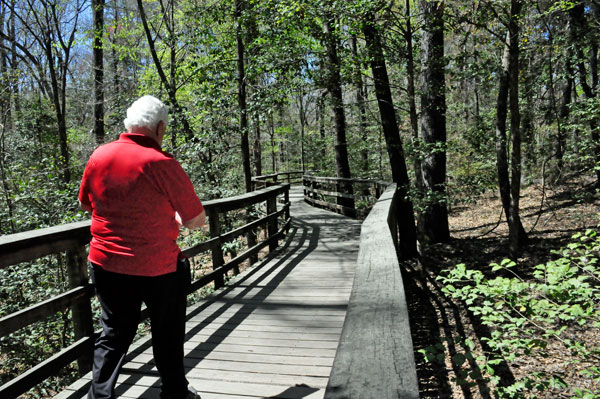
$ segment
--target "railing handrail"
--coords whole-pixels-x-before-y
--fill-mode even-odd
[[[301,179],[305,172],[303,171],[289,171],[287,172],[280,172],[264,175],[255,176],[251,178],[251,181],[254,189],[261,186],[266,187],[278,184],[284,180],[291,184],[292,183],[296,183],[302,180],[298,180],[292,181],[292,175],[298,175],[297,177]],[[277,180],[281,176],[285,176],[285,179],[281,180]]]
[[[302,171],[289,171],[287,172],[278,172],[270,174],[264,175],[254,176],[250,179],[253,180],[263,180],[284,175],[289,176],[287,175],[298,174],[303,174],[306,172]]]
[[[91,346],[94,334],[92,330],[91,299],[92,294],[88,284],[86,252],[85,248],[91,237],[90,230],[91,220],[87,220],[68,224],[8,235],[0,236],[0,268],[36,259],[46,255],[66,251],[68,255],[69,283],[71,290],[27,308],[0,318],[0,338],[18,329],[43,319],[68,307],[72,308],[77,342],[0,387],[0,397],[16,397],[31,388],[74,360],[78,359],[80,373],[86,373],[91,367]],[[207,201],[203,203],[208,216],[211,238],[207,241],[183,250],[184,254],[191,256],[210,250],[212,254],[213,270],[191,283],[190,293],[214,281],[216,289],[223,284],[223,277],[229,270],[234,269],[243,261],[248,259],[252,260],[262,248],[269,246],[270,252],[277,248],[279,239],[283,238],[291,223],[289,208],[289,192],[290,184],[286,183],[227,198]],[[266,215],[232,231],[220,233],[219,214],[238,209],[243,210],[266,200]],[[243,253],[225,263],[221,247],[222,243],[251,232],[261,225],[266,225],[267,237],[264,241],[255,244]],[[282,209],[277,210],[276,200],[278,195],[284,195]],[[278,219],[283,216],[282,227],[278,227]]]
[[[303,175],[304,196],[304,200],[312,206],[321,207],[351,217],[356,217],[366,214],[363,211],[359,212],[356,208],[356,201],[366,197],[365,192],[377,198],[392,183],[385,181],[372,179],[329,177],[324,177],[309,175]],[[369,186],[374,188],[375,193],[369,193],[369,189],[364,186]],[[363,186],[361,190],[354,189],[354,184]],[[336,202],[330,201],[332,197]]]
[[[327,177],[316,176],[310,175],[306,175],[302,176],[308,181],[325,182],[329,183],[344,182],[363,184],[378,184],[387,186],[391,184],[391,182],[387,181],[374,179],[356,178]]]
[[[90,230],[91,220],[86,220],[17,233],[0,236],[0,268],[36,259],[46,255],[69,249],[82,243],[87,244],[91,237]],[[279,186],[274,186],[222,199],[210,200],[202,203],[207,212],[213,210],[224,212],[255,204],[263,201],[271,195],[281,194],[286,188],[286,183]],[[33,252],[32,247],[45,247]],[[60,245],[60,249],[55,248]]]
[[[363,398],[402,399],[415,399],[419,397],[418,383],[406,300],[399,262],[396,252],[398,240],[396,210],[398,199],[396,184],[390,184],[377,201],[361,226],[360,244],[355,275],[344,325],[325,394],[325,399],[338,399],[352,397]]]

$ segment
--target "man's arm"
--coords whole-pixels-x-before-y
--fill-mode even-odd
[[[79,205],[81,209],[87,212],[92,212],[92,207],[90,205],[82,203],[81,200],[78,200]]]
[[[204,210],[202,210],[202,212],[188,221],[182,222],[181,219],[180,215],[176,212],[175,217],[178,223],[191,230],[198,229],[204,225],[205,224],[206,214]]]

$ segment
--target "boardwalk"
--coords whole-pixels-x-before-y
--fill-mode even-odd
[[[235,284],[216,293],[208,299],[189,308],[185,349],[187,378],[205,399],[298,398],[323,398],[342,328],[353,279],[358,249],[360,223],[345,217],[311,207],[303,203],[301,188],[293,188],[290,195],[293,224],[287,244],[271,258],[239,277]],[[136,343],[129,353],[129,361],[123,369],[117,391],[118,397],[139,398],[159,398],[158,377],[152,358],[151,343],[146,339]],[[89,374],[59,395],[59,399],[83,398],[89,384]]]

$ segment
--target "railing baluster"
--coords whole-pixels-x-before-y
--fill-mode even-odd
[[[215,238],[220,236],[221,230],[219,219],[219,214],[217,209],[207,209],[207,215],[209,219],[209,230],[211,238]],[[223,265],[224,261],[221,241],[217,240],[211,247],[212,264],[213,270]],[[220,288],[224,286],[224,280],[223,275],[215,276],[214,284],[216,289]]]
[[[277,218],[273,218],[268,221],[267,227],[268,237],[270,238],[274,236],[277,232]],[[267,199],[267,214],[273,213],[277,211],[276,201],[276,197],[274,196]],[[275,240],[269,244],[269,251],[274,251],[277,247],[279,243]]]
[[[85,295],[74,303],[72,307],[72,314],[75,337],[75,341],[85,337],[90,337],[94,335],[91,305],[91,300],[90,295]],[[81,286],[87,286],[89,281],[87,269],[87,258],[85,246],[78,246],[77,248],[67,251],[67,262],[69,282],[69,287],[72,289]],[[78,359],[78,367],[79,375],[81,376],[92,370],[93,359],[91,345],[89,350]]]

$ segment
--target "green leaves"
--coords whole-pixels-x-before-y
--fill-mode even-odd
[[[490,383],[497,384],[496,367],[502,363],[528,358],[527,362],[534,362],[538,359],[549,358],[557,347],[562,347],[571,355],[570,362],[575,364],[574,370],[589,378],[600,379],[600,369],[596,366],[600,347],[597,342],[580,341],[578,332],[583,328],[597,328],[600,324],[600,281],[598,263],[600,255],[600,240],[596,231],[589,230],[572,236],[573,241],[560,251],[553,251],[559,258],[534,267],[533,278],[527,280],[519,276],[518,264],[508,259],[490,265],[491,275],[484,275],[481,271],[468,269],[465,264],[456,265],[452,270],[443,270],[437,280],[443,284],[442,290],[445,295],[463,301],[471,313],[480,319],[482,323],[490,328],[490,336],[482,339],[494,351],[476,359],[476,366],[483,372]],[[570,390],[578,398],[591,398],[598,393],[587,389],[571,388],[561,374],[547,374],[540,368],[540,372],[532,372],[509,387],[497,388],[497,398],[534,397],[536,393],[548,390]],[[452,360],[458,366],[463,365],[469,354],[455,354]],[[474,342],[465,342],[463,346],[471,351],[475,349]],[[511,277],[504,277],[507,272]]]

